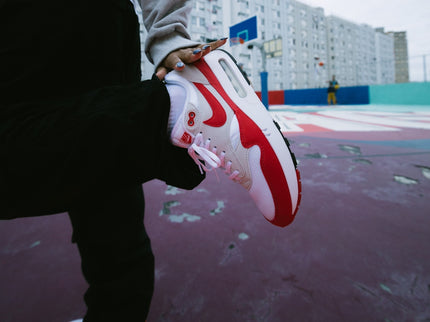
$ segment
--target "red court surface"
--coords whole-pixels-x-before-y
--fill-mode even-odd
[[[284,122],[283,129],[299,161],[303,190],[302,202],[295,221],[286,228],[272,227],[255,208],[247,192],[218,171],[219,181],[212,172],[196,190],[188,192],[169,187],[157,180],[144,184],[147,201],[146,221],[156,260],[156,281],[154,297],[148,321],[418,321],[430,321],[430,144],[429,113],[370,113],[373,119],[352,117],[338,106],[338,115],[331,110],[302,112],[295,109],[286,117],[282,114],[275,117]],[[83,317],[85,310],[81,296],[87,287],[80,273],[80,261],[75,245],[71,244],[71,228],[65,213],[53,216],[0,222],[0,322],[64,322]],[[349,125],[343,129],[335,128],[343,123]]]

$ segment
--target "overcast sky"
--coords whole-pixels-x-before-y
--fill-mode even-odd
[[[427,81],[430,81],[430,0],[359,0],[355,1],[335,0],[299,0],[302,2],[315,7],[321,7],[325,10],[325,15],[334,15],[351,21],[360,24],[367,24],[373,27],[384,27],[386,31],[406,31],[408,40],[408,50],[410,61],[409,65],[411,81],[423,81],[424,77],[423,66],[423,55],[427,55],[426,59]]]

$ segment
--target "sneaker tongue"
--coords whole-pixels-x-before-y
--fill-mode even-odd
[[[176,84],[170,84],[166,84],[166,85],[170,98],[171,105],[170,110],[168,122],[168,130],[171,131],[180,116],[185,108],[186,96],[185,88]]]

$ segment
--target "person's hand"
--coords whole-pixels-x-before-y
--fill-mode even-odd
[[[211,51],[225,44],[228,38],[223,38],[216,41],[206,44],[202,44],[198,46],[191,48],[185,48],[174,51],[169,54],[162,62],[156,71],[156,76],[162,81],[168,72],[174,69],[180,71],[184,69],[186,64],[191,64],[195,62],[207,54]]]

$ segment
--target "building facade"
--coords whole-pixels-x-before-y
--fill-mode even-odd
[[[390,84],[395,82],[395,70],[393,67],[393,62],[395,62],[395,50],[393,50],[394,46],[394,38],[384,32],[384,28],[376,28],[376,39],[375,43],[376,53],[376,73],[377,77],[376,84]]]
[[[310,6],[295,0],[191,0],[192,9],[188,30],[193,41],[205,42],[229,36],[229,27],[254,16],[257,17],[258,38],[243,44],[234,41],[223,47],[235,56],[248,75],[255,89],[260,90],[260,72],[264,69],[269,72],[268,90],[278,90],[327,87],[327,82],[334,74],[342,86],[351,86],[393,83],[405,79],[405,60],[407,66],[407,49],[406,35],[402,33],[385,33],[380,28],[376,30],[366,24],[359,25],[335,16],[325,16],[324,9]],[[270,51],[269,41],[275,42],[278,49],[274,52]],[[394,53],[401,49],[406,55],[394,59]]]
[[[395,63],[395,83],[402,83],[409,82],[409,63],[407,41],[407,36],[406,32],[388,32],[394,39]]]
[[[322,8],[314,8],[297,1],[265,0],[236,0],[247,11],[240,11],[241,7],[234,6],[230,13],[230,25],[235,24],[251,16],[257,16],[258,28],[258,39],[252,43],[266,44],[272,40],[276,40],[282,48],[275,55],[269,51],[262,52],[256,45],[251,50],[247,44],[241,45],[234,44],[230,49],[240,62],[244,64],[245,70],[250,76],[256,90],[260,90],[259,74],[262,70],[264,61],[269,75],[269,90],[275,90],[326,87],[329,75],[328,66],[326,27],[327,22]]]

